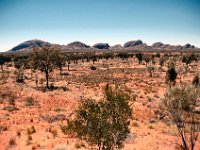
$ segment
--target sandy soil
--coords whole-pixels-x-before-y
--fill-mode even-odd
[[[40,72],[34,73],[31,76],[31,70],[26,70],[25,73],[26,78],[24,84],[17,84],[15,81],[14,67],[4,67],[7,73],[1,74],[0,87],[0,150],[10,149],[17,150],[30,150],[34,149],[43,150],[58,150],[91,149],[93,148],[86,143],[75,138],[63,134],[60,129],[60,125],[65,123],[66,118],[70,119],[77,105],[84,99],[92,99],[99,100],[104,98],[103,89],[107,82],[111,83],[115,82],[131,90],[131,92],[137,95],[136,101],[133,108],[133,116],[134,118],[130,126],[131,132],[125,142],[124,150],[172,150],[177,149],[177,143],[181,142],[177,136],[177,131],[175,127],[168,119],[169,118],[160,119],[160,104],[166,90],[165,77],[167,67],[165,66],[161,69],[159,68],[158,61],[156,61],[155,70],[152,77],[149,77],[145,64],[138,65],[137,60],[131,58],[127,60],[116,59],[112,60],[104,60],[95,63],[89,62],[74,64],[70,64],[70,70],[68,73],[67,67],[62,71],[69,74],[60,76],[58,69],[51,73],[51,81],[58,89],[51,91],[42,91],[42,87],[45,86],[44,74]],[[191,83],[194,75],[200,71],[200,65],[197,63],[193,63],[190,68],[190,72],[183,75],[182,84]],[[19,110],[10,111],[4,110],[6,106],[10,106],[9,102],[9,96],[15,95],[15,107]],[[26,101],[27,97],[32,97],[34,104],[30,106],[26,106]],[[38,88],[35,83],[35,77],[37,73],[39,79]],[[200,137],[196,146],[196,150],[200,149]],[[90,70],[91,65],[97,66],[97,70]],[[29,133],[34,128],[35,132],[31,134]],[[183,64],[179,62],[176,66],[180,66]],[[179,77],[177,80],[177,84],[179,84]],[[7,96],[1,96],[7,94]]]

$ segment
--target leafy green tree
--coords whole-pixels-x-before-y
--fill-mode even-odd
[[[73,120],[68,120],[68,124],[60,127],[65,134],[73,133],[79,138],[86,141],[92,145],[97,145],[99,150],[114,150],[115,148],[120,149],[123,147],[123,143],[127,136],[130,132],[129,125],[132,118],[132,110],[130,104],[130,99],[129,95],[125,93],[121,89],[117,88],[113,90],[108,84],[105,89],[105,99],[101,101],[97,102],[93,100],[87,100],[81,103],[75,113],[75,116]]]

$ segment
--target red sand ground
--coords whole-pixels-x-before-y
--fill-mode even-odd
[[[127,60],[115,59],[107,61],[106,60],[95,63],[97,70],[95,71],[90,70],[91,63],[71,64],[70,69],[69,76],[60,76],[58,71],[54,71],[51,75],[54,80],[54,86],[65,87],[69,90],[65,91],[61,89],[43,92],[35,89],[36,86],[34,81],[35,74],[33,74],[33,78],[31,79],[30,70],[25,70],[26,79],[24,84],[16,84],[13,73],[15,68],[10,67],[5,68],[5,70],[9,71],[9,77],[1,78],[0,88],[0,92],[4,93],[8,92],[15,93],[16,99],[15,105],[19,110],[10,112],[2,109],[6,106],[10,106],[4,98],[0,98],[4,101],[0,103],[0,126],[4,126],[8,129],[4,131],[0,131],[0,150],[10,149],[17,150],[30,150],[34,149],[55,150],[65,150],[82,149],[90,149],[91,147],[87,145],[87,143],[63,134],[60,129],[60,124],[65,124],[65,120],[61,120],[53,122],[47,122],[47,118],[61,114],[66,116],[66,118],[71,118],[73,112],[81,99],[86,99],[90,98],[98,100],[103,99],[103,88],[105,85],[107,80],[110,81],[115,78],[117,83],[127,87],[134,93],[137,95],[136,101],[133,108],[133,116],[134,118],[130,126],[131,132],[126,141],[123,149],[128,150],[172,150],[177,148],[177,143],[181,143],[177,135],[177,131],[174,125],[160,120],[156,111],[159,110],[161,100],[164,96],[166,89],[165,79],[166,67],[160,70],[158,64],[154,65],[156,69],[152,78],[150,78],[144,64],[138,65],[136,60],[132,59]],[[184,74],[183,83],[190,83],[195,73],[199,72],[200,68],[200,64],[194,63],[191,68],[190,73]],[[25,106],[24,101],[25,97],[32,97],[36,103],[32,106]],[[31,134],[32,140],[28,140],[29,137],[27,133],[28,128],[30,128],[34,126],[36,132]],[[44,74],[38,72],[39,78],[39,85],[40,87],[45,85],[40,78],[44,78]],[[196,146],[196,150],[200,149],[200,137]],[[14,139],[15,144],[9,143],[10,139]],[[64,68],[64,72],[67,72],[67,68]],[[177,84],[180,84],[177,78]],[[182,65],[180,62],[178,66]]]

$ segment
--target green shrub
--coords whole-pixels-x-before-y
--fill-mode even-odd
[[[115,148],[120,149],[123,147],[123,143],[126,138],[130,132],[129,125],[132,118],[132,110],[130,106],[130,99],[129,95],[128,95],[118,88],[113,89],[107,85],[105,89],[105,99],[101,101],[97,102],[93,100],[87,100],[81,103],[75,113],[76,115],[73,120],[68,120],[68,124],[61,126],[61,130],[62,130],[64,134],[74,133],[78,138],[86,140],[89,144],[96,145],[101,149],[105,149],[114,150]]]

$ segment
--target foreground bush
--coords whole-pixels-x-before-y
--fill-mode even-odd
[[[88,100],[81,103],[79,107],[75,113],[75,118],[72,120],[68,120],[68,124],[65,126],[61,126],[62,131],[66,134],[71,133],[75,134],[77,137],[86,141],[92,145],[97,145],[99,150],[112,150],[116,148],[120,149],[123,147],[123,143],[127,136],[130,132],[129,125],[130,121],[132,118],[132,110],[129,103],[130,97],[122,91],[117,88],[114,90],[110,87],[106,85],[105,94],[105,99],[99,102],[92,100]]]
[[[196,141],[198,140],[199,129],[199,125],[200,115],[194,110],[197,106],[198,99],[199,95],[199,89],[192,87],[194,86],[190,86],[184,87],[185,86],[181,87],[174,87],[168,90],[163,101],[164,106],[170,117],[175,124],[178,130],[179,135],[182,142],[180,145],[181,149],[186,150],[193,150],[195,146]]]

